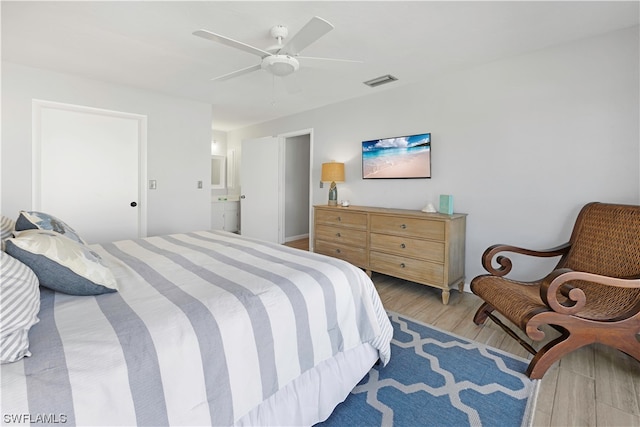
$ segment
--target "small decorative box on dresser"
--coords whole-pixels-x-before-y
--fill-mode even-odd
[[[442,289],[442,300],[444,304],[448,303],[451,288],[457,286],[461,293],[464,287],[465,242],[466,214],[456,213],[448,215],[410,210],[355,206],[348,207],[320,205],[314,208],[314,251],[320,253],[343,259],[366,270],[369,275],[373,271]]]

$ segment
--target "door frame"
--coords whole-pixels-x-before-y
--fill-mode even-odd
[[[118,111],[37,99],[32,99],[32,210],[39,210],[41,206],[41,165],[42,131],[41,114],[44,109],[52,109],[121,118],[135,120],[138,124],[138,237],[147,237],[147,189],[146,185],[147,177],[147,116],[143,115]]]

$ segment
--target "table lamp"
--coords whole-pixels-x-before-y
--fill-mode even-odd
[[[332,162],[328,163],[322,163],[321,181],[326,182],[331,182],[329,193],[328,205],[333,206],[337,206],[337,189],[336,182],[344,182],[345,178],[344,167],[344,163]]]

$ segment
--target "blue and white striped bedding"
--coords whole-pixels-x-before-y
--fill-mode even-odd
[[[1,367],[3,423],[15,423],[19,416],[62,418],[70,425],[230,425],[306,371],[346,350],[368,343],[377,349],[383,364],[390,358],[391,327],[372,283],[362,271],[340,260],[221,232],[199,232],[130,240],[91,246],[108,263],[118,282],[120,292],[95,296],[71,296],[42,289],[40,320],[30,331],[31,357]]]

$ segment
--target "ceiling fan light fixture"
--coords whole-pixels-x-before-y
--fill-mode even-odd
[[[272,55],[264,58],[261,65],[262,69],[266,70],[276,76],[283,77],[293,73],[299,69],[299,62],[294,58],[290,56],[286,55]]]
[[[194,32],[193,35],[261,57],[260,63],[247,67],[213,78],[212,81],[222,81],[260,70],[264,70],[275,76],[282,77],[290,75],[299,69],[300,65],[297,59],[302,51],[334,28],[329,22],[319,17],[315,16],[285,43],[282,42],[289,34],[288,28],[283,25],[277,25],[271,28],[270,35],[276,39],[277,44],[266,49],[261,49],[217,33],[202,29]],[[346,60],[326,58],[300,57],[308,59],[342,61]],[[360,62],[358,61],[346,61],[350,62]]]

